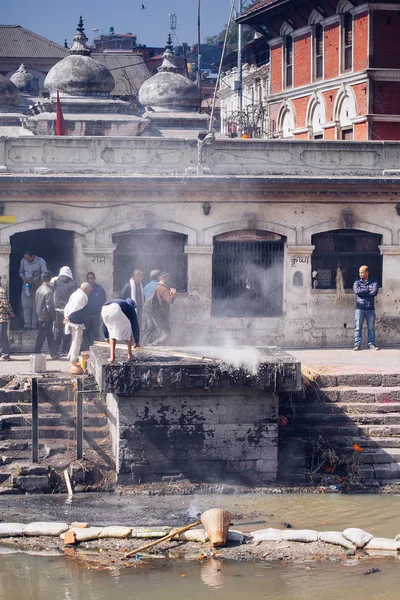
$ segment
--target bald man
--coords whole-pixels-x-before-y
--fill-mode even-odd
[[[354,283],[353,290],[356,295],[355,326],[354,335],[354,350],[359,351],[361,347],[362,337],[362,331],[364,320],[366,321],[368,334],[367,342],[369,350],[379,350],[375,345],[375,313],[374,300],[378,293],[378,283],[369,278],[369,271],[368,266],[364,265],[359,268],[359,278]]]

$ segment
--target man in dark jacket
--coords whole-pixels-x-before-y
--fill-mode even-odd
[[[70,336],[65,335],[63,322],[64,318],[64,309],[68,302],[71,295],[77,288],[76,282],[74,281],[71,269],[67,266],[65,266],[60,269],[58,277],[52,280],[52,282],[54,293],[54,302],[56,311],[55,342],[57,351],[60,351],[62,344],[62,352],[64,355],[68,354],[70,343]]]
[[[53,293],[50,283],[51,276],[49,272],[45,271],[42,275],[42,284],[37,290],[35,296],[35,305],[38,324],[38,333],[35,345],[35,353],[40,353],[44,342],[47,337],[47,341],[52,359],[57,359],[57,352],[53,335],[53,324],[56,319],[56,313],[54,304]]]
[[[353,290],[356,295],[355,326],[354,335],[354,351],[360,350],[362,339],[362,329],[364,321],[366,319],[368,334],[368,348],[372,350],[379,350],[374,344],[375,340],[375,317],[374,300],[378,293],[378,283],[370,279],[368,266],[364,265],[359,268],[360,278],[354,282]]]
[[[96,278],[94,272],[87,272],[87,281],[91,287],[91,292],[88,298],[87,309],[87,318],[85,324],[86,329],[84,330],[83,339],[83,349],[88,350],[91,345],[93,345],[94,341],[99,339],[99,331],[101,310],[106,300],[106,293],[103,287],[96,283]]]

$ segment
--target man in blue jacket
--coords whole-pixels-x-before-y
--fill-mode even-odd
[[[356,295],[355,326],[354,337],[354,351],[360,350],[362,338],[362,329],[364,321],[366,319],[368,334],[368,348],[372,350],[379,350],[374,344],[375,340],[375,312],[374,301],[375,297],[378,293],[378,283],[370,279],[368,266],[364,265],[359,268],[359,274],[360,278],[354,282],[353,290]]]

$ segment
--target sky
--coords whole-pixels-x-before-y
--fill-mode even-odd
[[[20,25],[54,41],[62,45],[66,37],[70,44],[76,29],[79,15],[83,16],[86,34],[91,42],[96,33],[91,30],[95,27],[104,33],[109,33],[109,27],[113,26],[116,33],[136,33],[138,43],[150,46],[164,46],[169,30],[169,13],[177,14],[177,26],[174,44],[185,42],[190,45],[197,42],[197,16],[198,0],[48,0],[0,0],[0,24],[9,24]],[[217,35],[228,21],[230,9],[230,0],[201,0],[201,36],[203,42],[206,36]],[[141,8],[143,2],[145,9]]]

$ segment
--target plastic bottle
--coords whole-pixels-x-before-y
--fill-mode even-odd
[[[27,281],[25,284],[25,292],[27,296],[30,296],[30,287],[31,287],[29,283]]]

